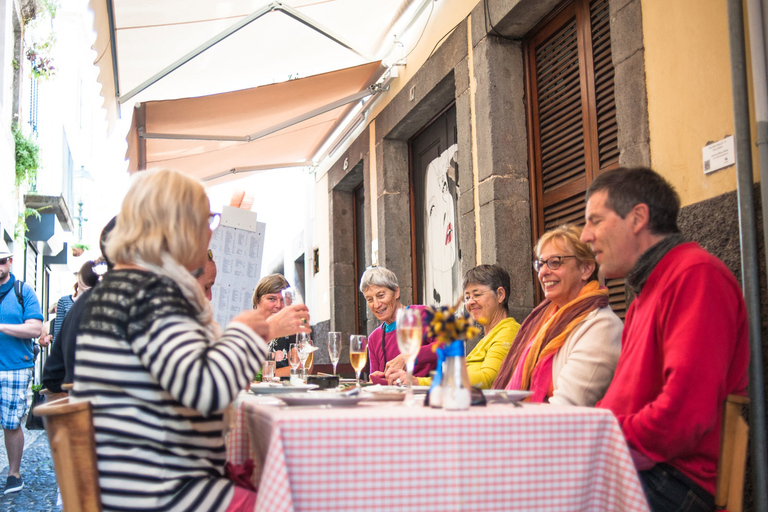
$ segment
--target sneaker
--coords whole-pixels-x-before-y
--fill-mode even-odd
[[[24,487],[23,478],[21,477],[8,476],[6,486],[4,492],[4,496],[11,493],[18,492]]]

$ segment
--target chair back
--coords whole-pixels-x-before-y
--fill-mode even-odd
[[[715,500],[716,509],[726,509],[730,512],[742,512],[745,472],[747,454],[749,426],[742,416],[742,409],[749,404],[749,398],[743,396],[731,394],[725,400],[722,418],[721,437]]]
[[[69,403],[69,396],[61,399],[35,407],[32,413],[43,418],[53,458],[57,480],[60,488],[64,512],[102,512],[91,404],[88,402]]]

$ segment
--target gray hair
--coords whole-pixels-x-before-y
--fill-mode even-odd
[[[371,286],[379,286],[387,288],[395,292],[399,287],[396,275],[391,271],[383,267],[371,267],[366,270],[361,278],[359,290],[364,294],[366,289]]]

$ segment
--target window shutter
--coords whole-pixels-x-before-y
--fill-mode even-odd
[[[613,69],[610,40],[609,0],[575,0],[562,6],[530,34],[526,41],[528,127],[530,148],[534,242],[546,231],[565,223],[584,225],[585,190],[597,175],[618,166],[618,151]],[[624,280],[611,280],[605,284],[609,287],[612,307],[623,318],[626,308]]]

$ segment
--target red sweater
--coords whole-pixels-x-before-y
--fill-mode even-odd
[[[686,243],[674,248],[665,255],[651,273],[642,291],[628,309],[623,333],[621,353],[613,380],[604,398],[596,406],[609,409],[616,415],[629,445],[650,459],[672,465],[714,496],[715,490],[723,402],[728,394],[745,392],[748,379],[749,348],[747,314],[740,287],[728,268],[718,259],[705,251],[697,243]]]

